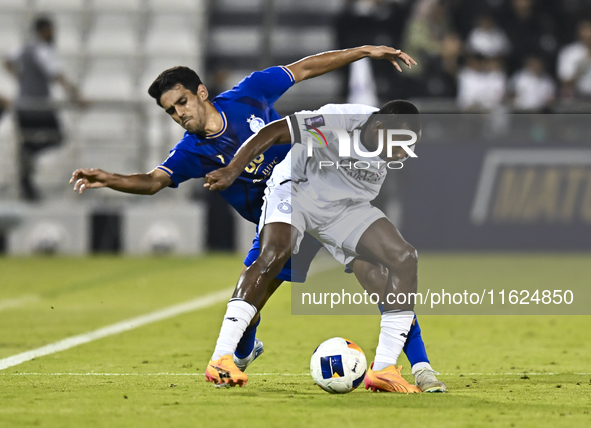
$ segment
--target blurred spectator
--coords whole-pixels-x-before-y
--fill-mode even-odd
[[[81,105],[85,104],[84,100],[80,97],[77,88],[64,77],[54,46],[54,28],[51,20],[45,17],[39,17],[34,22],[34,36],[31,40],[8,57],[5,63],[6,68],[18,79],[19,89],[18,97],[15,103],[17,122],[20,129],[21,140],[19,147],[19,176],[21,195],[26,200],[39,200],[39,194],[33,183],[34,159],[39,153],[48,148],[59,146],[63,138],[55,111],[52,105],[50,91],[52,82],[57,81],[62,85],[72,100]]]
[[[523,59],[534,52],[540,53],[544,61],[549,62],[553,61],[558,44],[556,34],[558,27],[558,12],[549,3],[538,0],[511,0],[506,13],[501,17],[500,21],[511,41],[512,47],[507,63],[508,71],[512,73],[522,66]]]
[[[348,2],[342,14],[338,16],[336,21],[337,49],[344,49],[364,45],[383,45],[401,47],[402,30],[407,19],[410,1],[402,0],[395,1],[373,0],[353,0]],[[398,74],[388,62],[359,61],[342,70],[345,74],[343,81],[342,98],[350,101],[361,102],[371,105],[378,105],[391,99],[405,97],[405,93],[401,92],[404,88],[404,76]]]
[[[553,15],[552,17],[559,26],[558,39],[561,46],[565,45],[575,39],[577,35],[577,24],[583,19],[591,16],[591,2],[588,0],[564,0],[560,1],[552,0],[536,0],[540,3],[542,3],[544,8],[552,11]]]
[[[442,45],[441,56],[432,62],[427,73],[425,84],[427,93],[425,95],[436,97],[450,97],[455,98],[457,94],[457,76],[460,58],[463,50],[463,45],[458,35],[454,34],[448,34],[443,38]]]
[[[467,112],[490,112],[495,110],[502,105],[505,96],[506,88],[506,77],[499,60],[495,58],[485,58],[480,55],[470,55],[467,60],[464,68],[459,71],[458,78],[458,92],[457,101],[460,108]]]
[[[383,0],[349,0],[342,14],[336,20],[337,37],[339,48],[349,48],[366,44],[375,45],[397,46],[400,44],[403,28],[408,16],[408,0],[387,1]]]
[[[467,40],[467,48],[469,52],[481,55],[487,57],[504,57],[510,52],[511,45],[507,36],[503,30],[497,25],[493,17],[489,15],[481,15],[477,20],[475,28],[469,34]]]
[[[389,65],[356,63],[344,86],[351,101],[373,102],[377,93],[378,104],[388,99],[431,96],[440,97],[455,97],[463,108],[488,111],[493,106],[500,106],[504,102],[507,88],[511,90],[511,103],[514,108],[538,111],[551,105],[556,94],[556,81],[561,80],[562,93],[572,97],[591,97],[591,21],[579,25],[577,43],[564,47],[568,40],[572,40],[576,18],[591,10],[591,0],[439,0],[349,0],[347,10],[339,19],[337,27],[339,49],[361,44],[388,44],[399,47],[416,59],[419,65],[403,75],[392,74],[390,68],[378,70],[377,66]],[[468,63],[459,76],[458,67],[463,61]],[[506,75],[512,76],[509,87]],[[465,53],[471,56],[467,61],[464,57]],[[481,87],[490,83],[492,87]]]
[[[431,63],[439,58],[442,55],[443,41],[446,35],[454,32],[446,9],[440,0],[420,0],[415,3],[415,7],[409,20],[406,29],[404,39],[404,51],[416,60],[418,65],[409,70],[409,75],[414,75],[415,79],[424,77]]]
[[[556,86],[552,78],[546,73],[543,62],[540,57],[532,56],[525,59],[524,68],[516,72],[509,81],[509,91],[511,95],[513,107],[518,111],[541,112],[545,111],[555,99]]]
[[[469,34],[474,28],[476,19],[485,12],[493,17],[497,20],[502,15],[502,11],[506,6],[507,0],[445,0],[445,5],[452,19],[454,28],[462,40],[466,40]]]
[[[557,73],[562,86],[561,88],[562,96],[566,98],[571,98],[575,97],[584,98],[591,98],[591,20],[582,20],[578,26],[578,41],[568,45],[562,48],[559,53],[557,68]]]

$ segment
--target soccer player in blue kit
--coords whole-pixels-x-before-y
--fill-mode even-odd
[[[181,183],[192,178],[202,178],[208,173],[227,165],[242,144],[265,125],[282,117],[272,108],[278,98],[297,82],[319,76],[363,58],[385,59],[391,62],[398,71],[402,71],[396,60],[401,60],[409,67],[416,62],[406,54],[396,49],[384,46],[363,46],[339,51],[330,51],[305,58],[287,66],[278,66],[252,73],[232,89],[222,93],[210,101],[207,89],[195,72],[187,67],[176,67],[163,71],[151,85],[148,92],[173,120],[186,130],[184,137],[175,146],[166,160],[148,173],[125,175],[107,172],[100,169],[79,169],[73,172],[70,183],[74,183],[74,190],[82,194],[86,189],[106,187],[126,193],[152,195],[166,187],[176,188]],[[252,161],[234,183],[220,194],[245,219],[258,225],[267,180],[274,168],[286,156],[290,145],[278,145],[271,148]],[[437,380],[427,357],[418,322],[415,317],[404,350],[411,364],[416,381],[423,392],[445,392],[445,384]],[[257,313],[240,340],[234,356],[234,363],[242,371],[263,352],[262,343],[254,336],[261,317]],[[383,289],[388,275],[382,266],[377,266],[357,258],[350,266],[361,284],[369,292]],[[311,258],[306,266],[299,266],[294,270],[289,261],[271,285],[266,301],[283,281],[304,282]],[[258,233],[245,260],[245,269],[255,261],[258,255],[259,246]],[[309,246],[307,253],[315,254],[322,246],[309,236],[303,244]]]

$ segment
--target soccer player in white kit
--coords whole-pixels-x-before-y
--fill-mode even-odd
[[[316,111],[299,113],[269,124],[244,143],[228,166],[206,175],[206,186],[213,190],[222,190],[228,187],[251,160],[272,145],[303,142],[304,134],[314,130],[326,147],[313,149],[303,144],[294,144],[289,154],[275,169],[268,182],[259,227],[261,250],[256,262],[245,271],[238,282],[232,305],[226,314],[213,356],[206,370],[206,379],[217,384],[243,385],[248,376],[232,366],[232,353],[250,320],[262,309],[270,282],[293,253],[297,254],[305,231],[318,239],[339,262],[348,265],[358,258],[381,264],[388,269],[388,280],[383,294],[404,295],[405,299],[385,299],[381,322],[381,329],[375,359],[365,377],[366,390],[410,393],[422,392],[417,386],[409,384],[401,375],[396,363],[413,320],[414,299],[409,296],[417,291],[417,253],[381,211],[369,203],[378,195],[389,168],[399,169],[403,160],[413,155],[412,146],[420,137],[420,121],[417,108],[409,101],[390,101],[380,109],[359,105],[327,105]],[[354,166],[363,161],[361,170]]]

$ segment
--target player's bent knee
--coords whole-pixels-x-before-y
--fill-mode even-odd
[[[418,267],[418,254],[415,248],[411,245],[407,245],[402,248],[394,250],[389,252],[388,257],[389,263],[387,268],[392,269],[394,272],[399,271],[402,269],[406,271],[411,270],[416,270]]]
[[[418,268],[418,254],[417,250],[413,247],[409,245],[405,251],[403,257],[404,263],[411,265],[416,268],[417,266]]]

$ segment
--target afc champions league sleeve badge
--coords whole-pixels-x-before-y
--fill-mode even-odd
[[[255,117],[253,113],[247,120],[248,124],[249,122],[250,130],[254,133],[256,133],[265,126],[265,122],[260,118],[259,117]]]
[[[292,208],[290,204],[287,202],[283,201],[279,203],[277,207],[278,210],[283,213],[288,214],[292,213]]]

